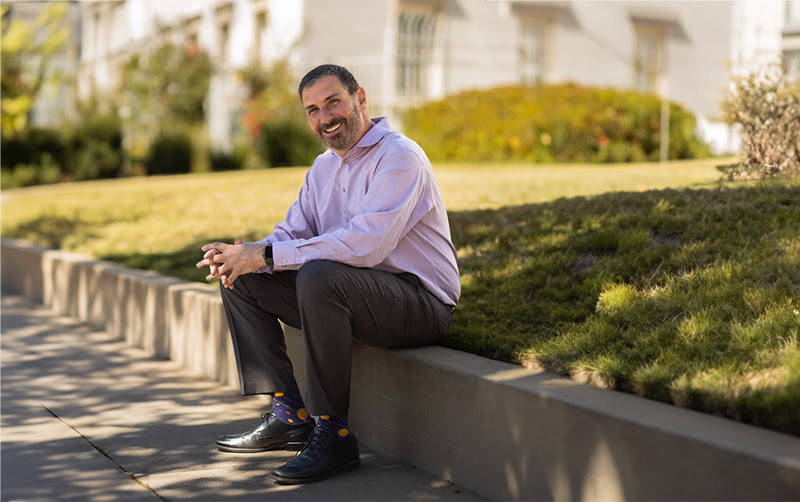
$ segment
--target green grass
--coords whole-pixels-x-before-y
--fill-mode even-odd
[[[493,358],[550,370],[601,383],[609,387],[794,434],[800,431],[800,183],[720,184],[715,166],[724,159],[666,164],[594,166],[442,165],[434,167],[450,214],[462,275],[463,296],[444,345]],[[201,245],[213,239],[260,238],[284,215],[303,181],[304,169],[271,170],[69,184],[3,192],[1,233],[201,282],[204,273],[194,269]]]

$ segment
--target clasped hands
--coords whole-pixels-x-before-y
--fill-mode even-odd
[[[232,245],[221,242],[215,242],[204,245],[201,249],[205,253],[202,260],[195,265],[199,269],[208,265],[209,272],[205,279],[209,281],[220,277],[223,286],[233,290],[233,283],[239,276],[256,271],[264,266],[263,256],[264,244],[253,242],[244,242],[238,237]]]

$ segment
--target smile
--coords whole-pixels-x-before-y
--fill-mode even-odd
[[[324,129],[324,132],[329,134],[334,132],[340,128],[342,126],[343,122],[339,122],[339,123],[326,129]]]

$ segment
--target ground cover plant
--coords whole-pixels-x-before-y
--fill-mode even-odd
[[[596,166],[438,165],[434,168],[448,206],[462,274],[463,297],[444,345],[501,360],[553,370],[620,390],[800,435],[800,238],[800,182],[718,183],[714,160],[657,164]],[[212,239],[257,238],[281,218],[303,181],[304,169],[275,169],[169,177],[134,178],[3,191],[1,235],[18,237],[200,282],[204,273],[194,269],[200,245]]]

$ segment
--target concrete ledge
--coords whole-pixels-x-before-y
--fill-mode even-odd
[[[493,500],[800,500],[800,438],[789,436],[612,391],[587,386],[553,374],[537,372],[440,347],[388,351],[355,345],[351,420],[363,444],[416,465]],[[129,269],[83,256],[50,250],[6,238],[0,240],[3,291],[20,295],[105,330],[157,356],[172,359],[200,375],[238,388],[238,378],[217,288]],[[287,346],[303,386],[302,332],[287,328]]]

